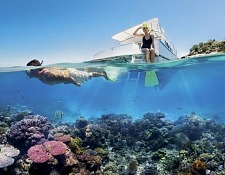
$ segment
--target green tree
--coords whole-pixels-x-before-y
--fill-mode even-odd
[[[214,40],[210,39],[211,40],[207,40],[209,41],[205,43],[210,46],[211,46],[215,40],[214,38]]]
[[[221,42],[218,42],[216,45],[216,46],[220,51],[225,52],[225,43]]]
[[[221,51],[225,53],[225,44],[222,44],[221,49]]]
[[[203,45],[201,48],[203,52],[206,52],[208,49],[207,45]]]
[[[203,47],[204,43],[202,42],[200,42],[199,45],[200,48]]]
[[[198,50],[198,45],[195,44],[195,46],[194,44],[190,50],[190,52],[194,51],[197,52]]]

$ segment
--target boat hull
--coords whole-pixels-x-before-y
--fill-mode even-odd
[[[141,51],[140,46],[140,45],[133,43],[128,43],[130,44],[119,45],[121,46],[111,48],[104,51],[98,53],[94,55],[94,62],[100,62],[105,61],[122,63],[126,62],[133,63],[145,63],[145,56],[143,52]],[[155,51],[156,55],[155,62],[162,62],[170,60],[174,60],[177,59],[176,54],[173,53],[171,49],[164,44],[161,40],[155,40]]]

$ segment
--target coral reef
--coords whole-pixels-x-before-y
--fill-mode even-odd
[[[81,129],[88,125],[88,120],[87,120],[83,117],[79,117],[76,121],[75,126],[79,129]]]
[[[42,144],[45,150],[46,150],[51,154],[54,156],[64,154],[66,152],[67,148],[67,147],[63,142],[57,141],[47,141]]]
[[[87,167],[87,169],[91,170],[89,171],[93,171],[95,172],[100,169],[100,167],[102,163],[100,156],[88,155],[90,154],[85,153],[84,154],[78,155],[78,160],[80,160],[80,161],[85,163]]]
[[[82,139],[81,139],[78,137],[74,138],[71,138],[71,140],[69,144],[69,146],[73,152],[78,153],[76,154],[80,154],[84,152],[85,151],[82,147]]]
[[[8,145],[0,145],[0,168],[2,168],[12,165],[14,162],[14,157],[18,156],[20,152],[20,151],[12,146]]]
[[[65,135],[62,133],[57,133],[53,135],[54,140],[55,140],[63,142],[70,142],[72,138],[70,135]]]
[[[43,163],[47,161],[52,158],[51,154],[50,154],[46,151],[45,150],[43,146],[44,145],[34,145],[36,146],[32,146],[28,151],[28,155],[31,160],[37,163]]]
[[[138,162],[135,160],[131,160],[128,165],[127,171],[129,172],[127,173],[134,174],[137,170],[138,166]]]
[[[77,151],[73,152],[69,149],[67,145],[62,142],[56,141],[46,141],[40,145],[36,145],[31,147],[28,151],[28,155],[30,159],[34,162],[31,167],[30,169],[30,173],[32,174],[36,174],[35,170],[38,166],[39,172],[37,173],[42,174],[50,174],[54,173],[63,174],[74,174],[78,173],[89,174],[91,174],[86,172],[96,172],[100,169],[101,163],[101,159],[100,157],[96,155],[92,155],[87,152],[88,153],[77,154]],[[73,139],[76,140],[72,143],[76,145],[80,144],[79,139]],[[41,170],[41,168],[45,167],[46,169],[45,171]],[[51,167],[47,166],[51,164]]]
[[[12,125],[9,130],[7,134],[8,141],[18,147],[21,146],[30,147],[28,146],[34,145],[38,143],[40,143],[46,140],[49,132],[49,130],[52,126],[48,119],[45,117],[38,115],[30,115],[28,116],[24,116],[26,117],[22,120],[13,124]]]
[[[63,142],[55,141],[46,141],[40,145],[36,145],[31,147],[28,151],[28,155],[30,159],[37,163],[43,163],[49,160],[52,160],[53,157],[59,155],[63,154],[67,151],[67,147]]]
[[[1,167],[10,166],[10,168],[4,169],[0,169],[0,174],[6,174],[13,175],[17,174],[42,175],[56,174],[67,175],[102,175],[161,175],[208,175],[221,175],[225,174],[224,164],[225,156],[225,125],[216,121],[199,116],[194,113],[182,116],[175,121],[166,120],[166,115],[160,112],[154,113],[148,112],[134,121],[131,116],[123,114],[104,114],[98,118],[85,119],[84,117],[78,118],[74,123],[52,124],[45,117],[37,115],[23,116],[19,114],[20,121],[12,120],[14,122],[10,128],[6,120],[0,117],[0,125],[3,135],[8,129],[7,138],[3,136],[5,142],[13,143],[13,146],[20,148],[20,154],[17,158],[18,152],[13,154],[12,147],[6,148],[7,144],[1,145],[0,161]],[[25,149],[27,154],[22,153],[21,151]],[[14,156],[16,159],[14,163]]]

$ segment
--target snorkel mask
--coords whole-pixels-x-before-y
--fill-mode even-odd
[[[40,63],[38,60],[34,60],[30,61],[28,64],[27,62],[27,66],[41,66],[43,64],[44,60],[43,59]],[[38,69],[29,69],[31,70],[26,70],[26,73],[28,77],[29,78],[35,77],[34,76],[38,71]]]

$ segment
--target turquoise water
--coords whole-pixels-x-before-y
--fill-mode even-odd
[[[173,62],[149,64],[131,64],[123,63],[119,64],[101,63],[83,63],[77,64],[65,63],[53,65],[43,65],[47,67],[52,66],[84,68],[97,68],[106,70],[112,76],[118,79],[116,82],[107,81],[101,77],[91,79],[87,81],[80,87],[70,84],[47,85],[36,79],[28,79],[25,73],[26,67],[22,67],[0,68],[0,108],[6,108],[8,105],[13,107],[17,111],[29,110],[36,114],[42,115],[54,120],[55,110],[63,111],[64,115],[62,120],[68,122],[74,122],[80,115],[86,118],[99,117],[103,114],[115,113],[116,114],[127,114],[136,119],[143,116],[147,112],[155,112],[160,111],[166,114],[166,118],[174,120],[185,114],[195,113],[205,118],[212,118],[222,123],[225,116],[225,92],[224,94],[225,84],[224,78],[225,76],[225,55],[213,55],[215,56],[198,57],[174,61]],[[145,77],[146,71],[151,71],[154,70],[158,78],[159,84],[151,87],[145,87]]]

